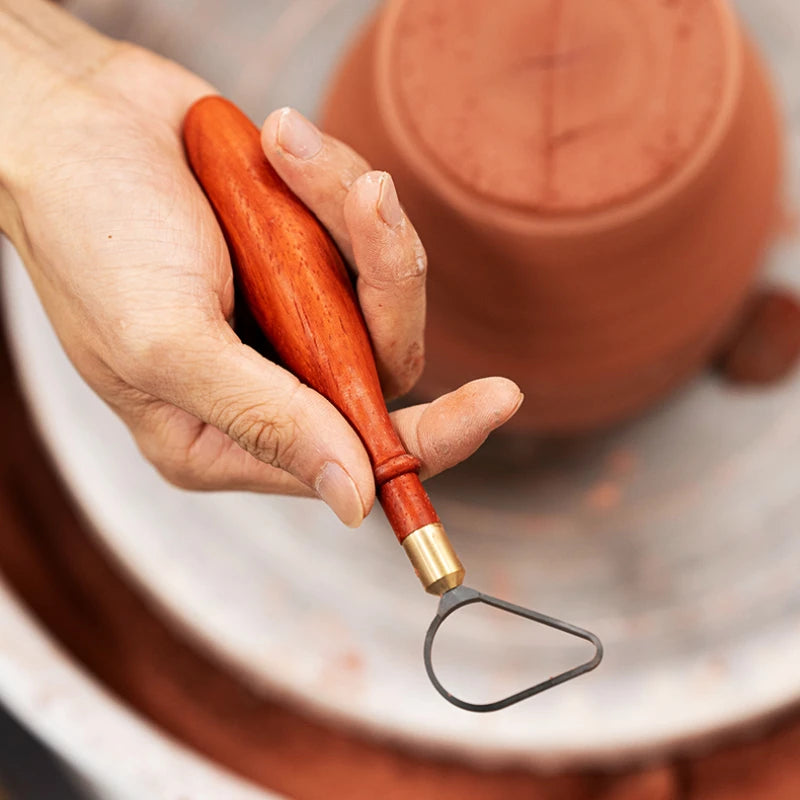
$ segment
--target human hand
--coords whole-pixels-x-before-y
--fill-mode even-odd
[[[352,428],[328,401],[243,344],[229,324],[235,308],[229,252],[211,209],[185,163],[179,132],[184,113],[194,100],[213,89],[175,64],[128,45],[116,45],[105,53],[101,64],[75,81],[51,80],[24,119],[0,164],[3,180],[2,224],[18,248],[64,348],[81,375],[127,424],[145,456],[173,483],[191,489],[235,489],[321,496],[347,525],[358,525],[374,502],[374,483],[366,451]],[[383,385],[392,395],[408,390],[421,371],[424,316],[424,253],[410,222],[404,217],[388,175],[367,171],[367,165],[344,145],[317,133],[297,112],[279,111],[267,118],[262,139],[266,153],[279,173],[329,229],[358,275],[357,291],[374,342]],[[512,415],[522,399],[517,386],[503,379],[483,379],[429,404],[396,412],[392,419],[407,449],[423,461],[423,477],[445,469],[469,455],[489,433]]]

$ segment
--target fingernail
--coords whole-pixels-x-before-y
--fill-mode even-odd
[[[381,180],[380,191],[377,205],[377,209],[380,216],[386,224],[393,228],[399,226],[404,219],[404,215],[398,199],[394,183],[391,177],[388,173],[384,173]]]
[[[498,412],[496,416],[496,420],[501,426],[514,417],[524,402],[524,394],[520,392],[513,409],[505,415],[503,415]]]
[[[312,158],[321,150],[323,142],[321,134],[316,127],[298,112],[290,108],[286,108],[281,111],[278,123],[276,136],[278,145],[284,150],[294,157],[305,160]]]
[[[329,505],[343,523],[349,527],[357,527],[364,519],[364,507],[354,481],[340,465],[334,462],[326,462],[319,474],[315,484],[315,489],[320,498]]]

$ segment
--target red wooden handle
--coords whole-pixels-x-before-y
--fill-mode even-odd
[[[235,273],[252,314],[287,367],[302,380],[329,399],[350,422],[363,441],[372,462],[379,499],[399,541],[424,526],[439,520],[418,477],[419,461],[406,453],[390,420],[381,391],[370,341],[351,283],[339,251],[315,217],[288,188],[268,162],[262,150],[258,128],[234,105],[217,95],[199,99],[186,114],[183,135],[189,162],[215,211],[232,250]]]

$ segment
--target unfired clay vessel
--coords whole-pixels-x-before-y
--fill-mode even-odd
[[[762,65],[725,0],[445,0],[389,0],[348,53],[330,87],[322,116],[323,126],[365,155],[374,167],[389,170],[429,253],[428,364],[418,391],[431,397],[481,375],[503,374],[520,382],[527,399],[513,424],[535,432],[575,432],[612,424],[644,409],[687,379],[708,361],[749,293],[776,215],[780,144],[776,109]]]

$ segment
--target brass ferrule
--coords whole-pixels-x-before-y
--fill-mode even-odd
[[[441,523],[434,523],[415,530],[403,540],[402,545],[409,558],[416,573],[427,592],[436,595],[441,595],[450,589],[462,584],[465,571],[448,538]]]

